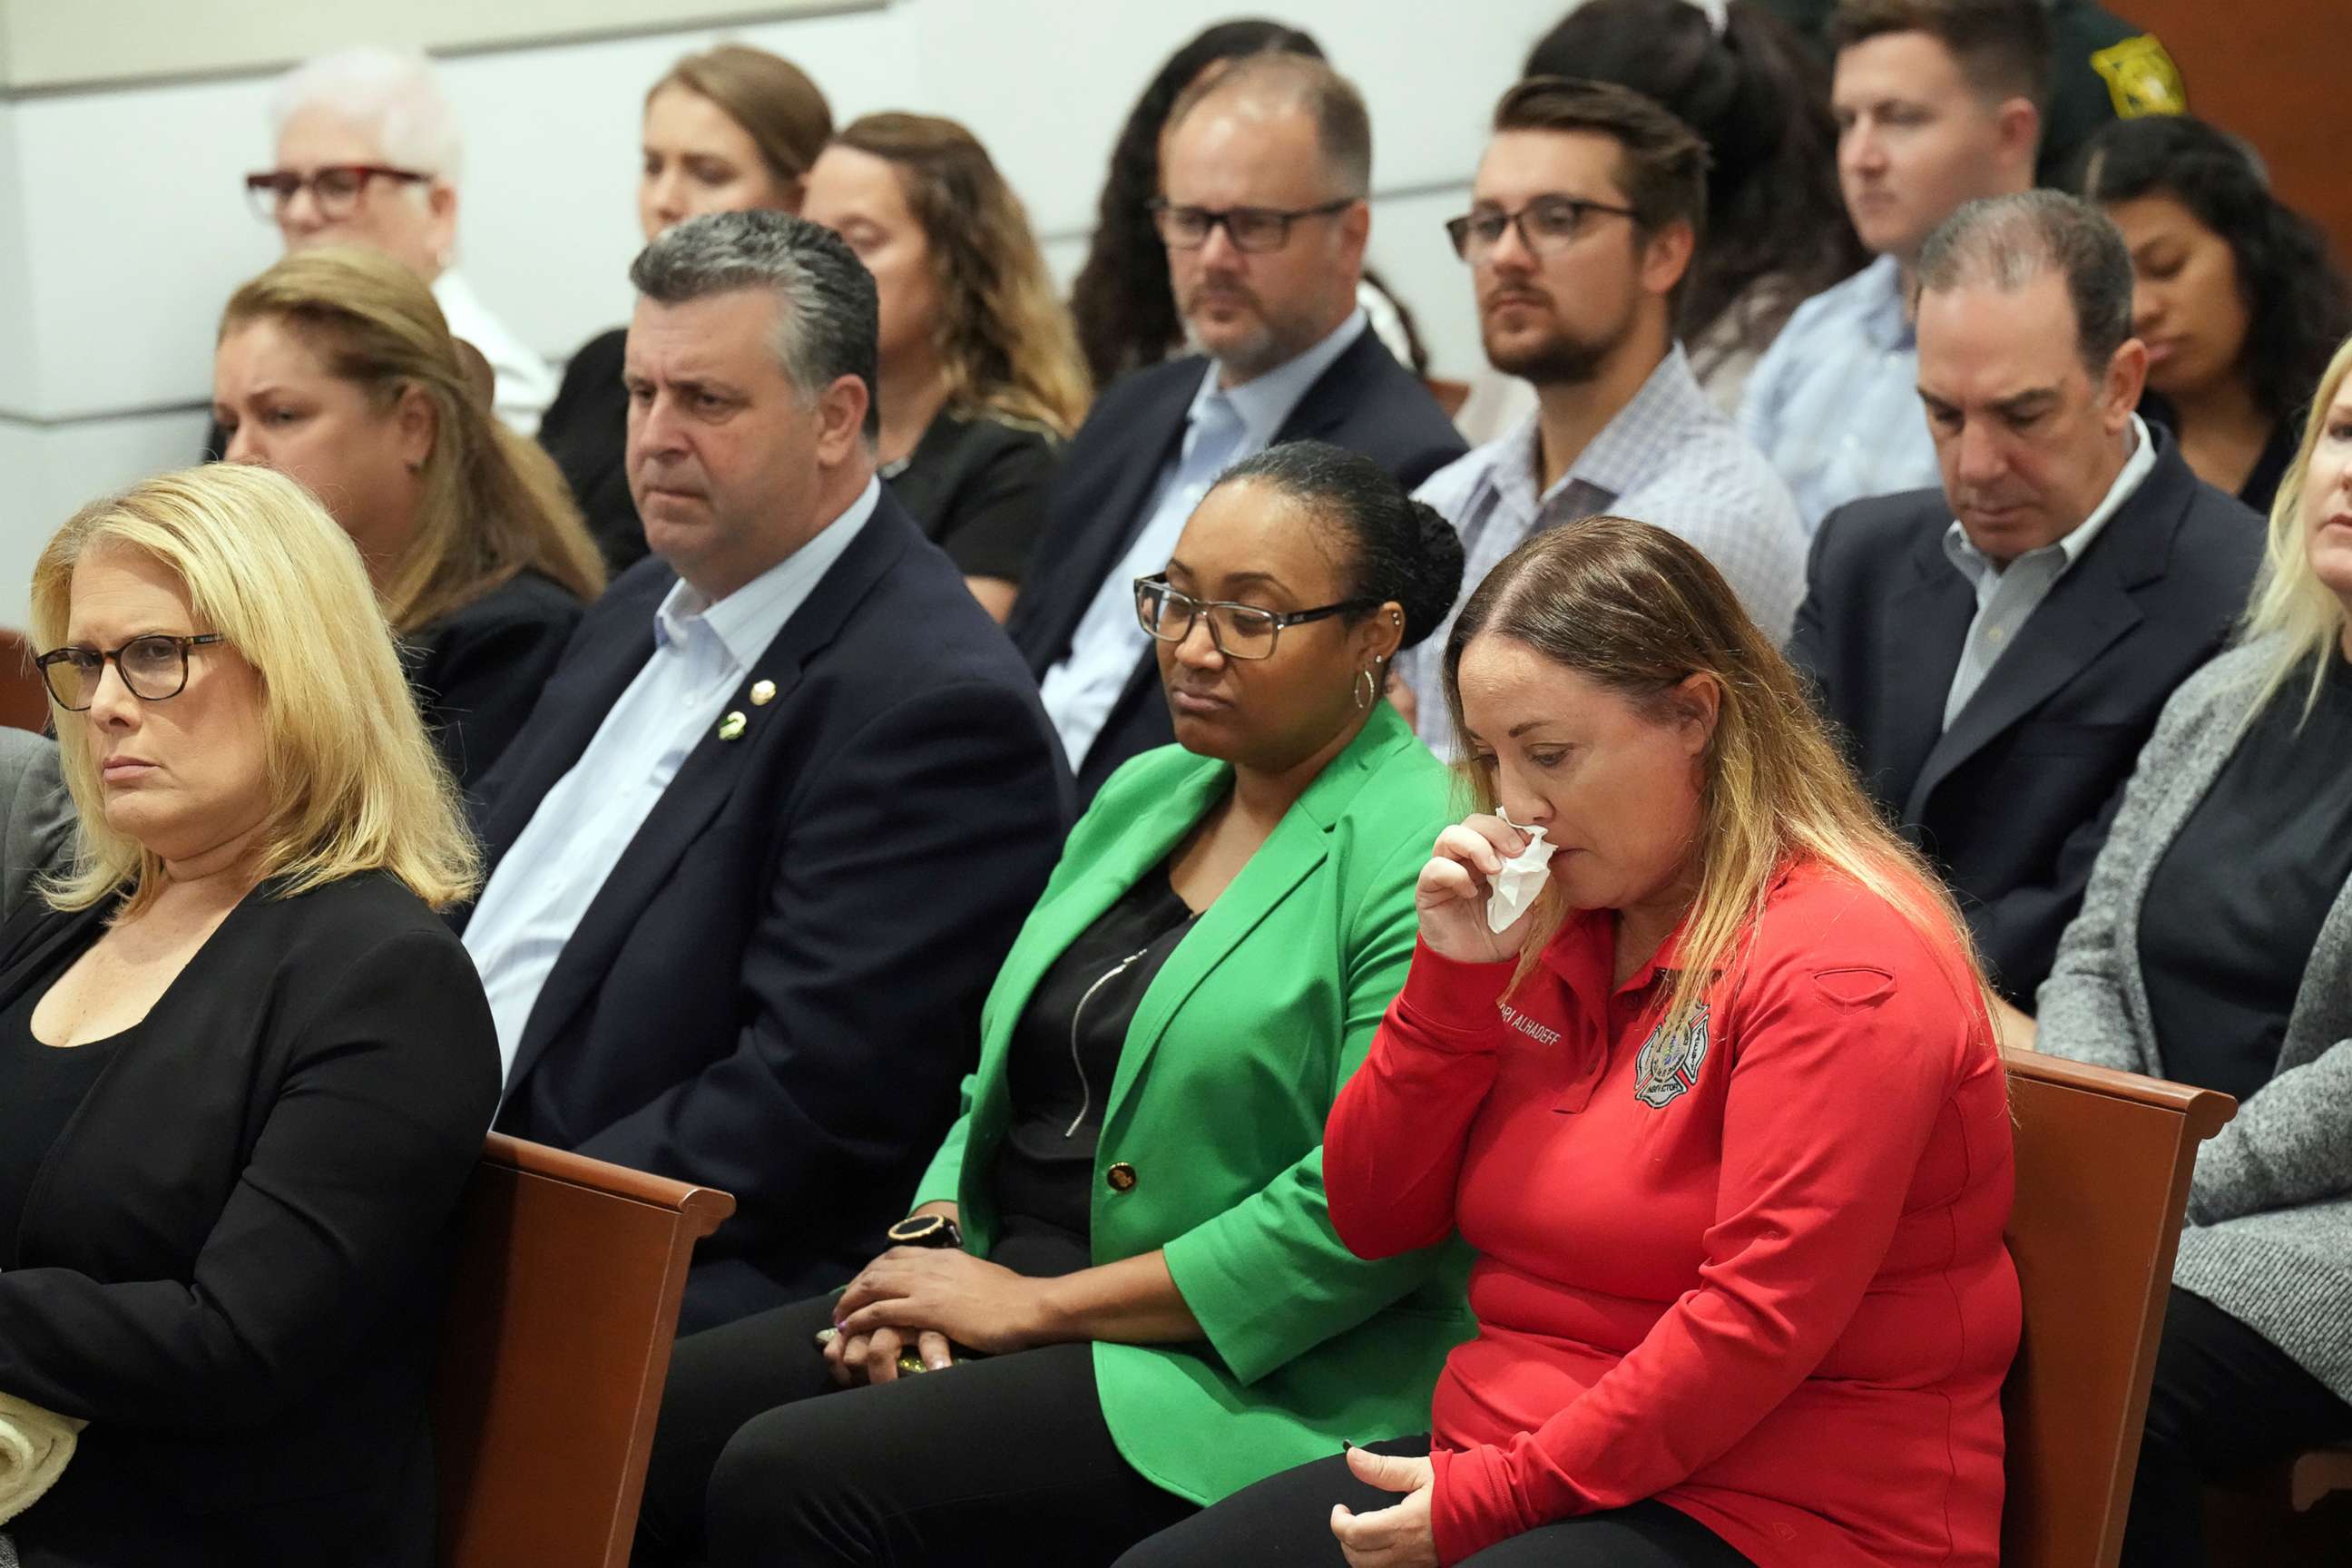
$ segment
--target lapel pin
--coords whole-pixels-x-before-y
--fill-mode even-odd
[[[727,713],[719,724],[717,732],[719,739],[728,742],[736,741],[741,737],[747,727],[747,717],[740,710],[734,710]]]
[[[755,682],[750,689],[750,699],[754,706],[764,706],[774,699],[777,689],[774,681],[763,679]]]

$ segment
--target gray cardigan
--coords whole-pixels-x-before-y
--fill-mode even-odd
[[[16,728],[0,726],[0,921],[14,913],[29,891],[33,879],[40,872],[61,869],[72,852],[76,814],[62,778],[57,744],[50,739]]]
[[[2199,1153],[2173,1280],[2253,1328],[2347,1403],[2352,1403],[2352,883],[2333,902],[2307,963],[2284,1037],[2277,1073]],[[2063,934],[2052,975],[2037,992],[2038,1047],[2054,1055],[2162,1078],[2137,949],[2142,901],[2157,864],[2234,750],[2257,682],[2275,645],[2254,644],[2219,656],[2176,691],[2139,758],[2111,832],[2095,863],[2082,910]],[[2274,700],[2301,701],[2301,677]]]

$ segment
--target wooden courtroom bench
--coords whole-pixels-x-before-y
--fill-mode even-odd
[[[2004,1386],[2007,1489],[2000,1557],[2005,1568],[2116,1568],[2196,1149],[2233,1117],[2237,1104],[2227,1095],[2025,1052],[2004,1052],[2015,1124],[2017,1193],[2006,1239],[2022,1288],[2023,1328],[2018,1357]]]
[[[442,1568],[625,1568],[692,1247],[734,1212],[732,1196],[492,1133],[461,1205],[454,1290],[441,1344],[434,1402]]]

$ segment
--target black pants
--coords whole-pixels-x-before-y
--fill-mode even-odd
[[[656,1436],[633,1561],[639,1568],[697,1563],[779,1568],[839,1564],[1102,1568],[1135,1542],[1197,1510],[1194,1505],[1144,1480],[1119,1455],[1101,1413],[1089,1345],[1061,1345],[960,1364],[882,1385],[843,1390],[832,1383],[813,1336],[831,1322],[832,1300],[821,1297],[679,1341]]]
[[[2206,1562],[2202,1489],[2207,1480],[2265,1467],[2314,1446],[2352,1436],[2352,1409],[2258,1332],[2204,1299],[2177,1288],[2170,1291],[2133,1492],[2120,1568],[2202,1568]]]
[[[1342,1457],[1336,1455],[1272,1477],[1161,1532],[1118,1560],[1117,1568],[1283,1568],[1345,1564],[1342,1552],[1329,1527],[1331,1506],[1342,1502],[1359,1513],[1391,1506],[1398,1498],[1356,1479]],[[1655,1500],[1645,1500],[1623,1509],[1565,1521],[1528,1531],[1464,1560],[1462,1568],[1752,1568],[1750,1562],[1698,1522]],[[1373,1444],[1372,1451],[1393,1456],[1427,1457],[1431,1443],[1424,1436]]]

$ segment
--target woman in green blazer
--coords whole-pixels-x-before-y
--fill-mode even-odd
[[[1291,443],[1237,465],[1199,503],[1166,570],[1136,584],[1180,743],[1134,759],[1105,784],[997,976],[961,1110],[895,1239],[838,1297],[770,1312],[679,1342],[661,1416],[634,1561],[642,1564],[1107,1563],[1133,1542],[1256,1479],[1421,1415],[1446,1352],[1468,1333],[1461,1254],[1448,1247],[1367,1265],[1338,1242],[1322,1202],[1320,1141],[1327,1112],[1401,985],[1415,941],[1412,886],[1433,836],[1452,819],[1449,776],[1380,695],[1390,658],[1439,625],[1459,589],[1463,555],[1451,528],[1367,458],[1318,443]]]

